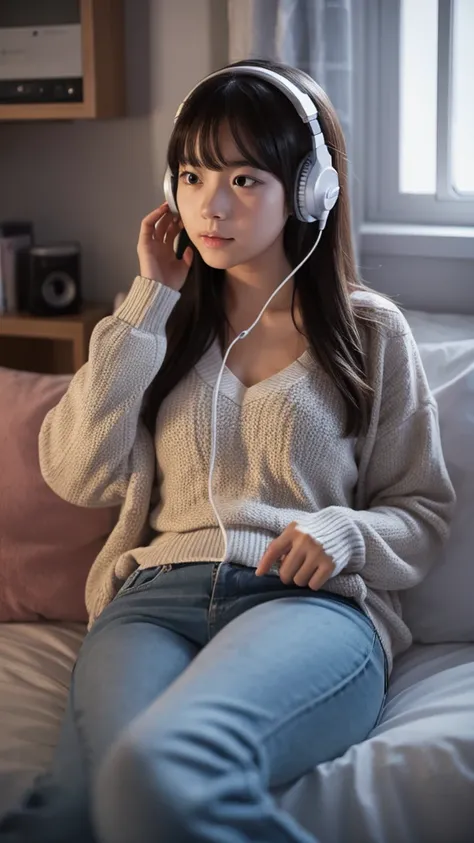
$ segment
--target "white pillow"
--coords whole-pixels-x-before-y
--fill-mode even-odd
[[[417,343],[447,342],[474,339],[474,315],[427,313],[420,311],[409,310],[404,312]]]
[[[474,317],[459,317],[461,324],[455,325],[456,316],[447,317],[444,325],[442,317],[432,317],[424,323],[419,313],[413,318],[406,314],[418,344],[429,382],[438,403],[442,443],[446,465],[457,494],[457,501],[450,537],[424,581],[418,586],[400,593],[404,618],[412,632],[415,641],[421,643],[474,642],[474,370]],[[439,342],[440,337],[453,336],[472,337]],[[433,336],[436,341],[425,341]]]

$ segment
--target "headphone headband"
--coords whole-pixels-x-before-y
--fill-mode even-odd
[[[230,73],[238,75],[250,75],[262,78],[272,83],[284,93],[291,101],[301,118],[305,122],[310,122],[317,119],[318,115],[317,109],[314,103],[308,95],[300,90],[292,82],[281,75],[269,69],[256,66],[246,65],[239,65],[223,68],[208,75],[194,86],[180,105],[175,116],[176,121],[182,108],[186,102],[199,87],[210,79]]]

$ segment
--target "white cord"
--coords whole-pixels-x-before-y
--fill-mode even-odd
[[[234,345],[248,335],[258,323],[264,312],[273,299],[282,288],[311,256],[319,243],[323,229],[321,229],[315,242],[309,253],[306,256],[275,290],[269,298],[254,322],[250,327],[239,334],[230,345],[225,354],[217,380],[214,388],[213,397],[211,421],[211,448],[210,467],[208,483],[208,495],[224,539],[224,554],[222,562],[226,560],[228,544],[226,531],[218,512],[214,499],[212,489],[212,478],[214,469],[216,454],[217,426],[217,408],[219,388],[228,356]]]

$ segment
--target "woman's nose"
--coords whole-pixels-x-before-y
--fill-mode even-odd
[[[230,213],[230,202],[225,190],[221,189],[209,189],[203,197],[203,201],[201,211],[203,218],[208,219],[213,218],[224,219],[228,217]]]

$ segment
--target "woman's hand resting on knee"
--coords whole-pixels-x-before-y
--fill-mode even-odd
[[[297,527],[296,522],[292,522],[283,532],[282,534],[271,542],[259,563],[255,574],[259,576],[268,573],[273,564],[283,557],[283,561],[279,571],[280,580],[287,584],[293,582],[300,587],[308,587],[315,591],[321,588],[334,572],[336,565],[332,558],[326,554],[321,545],[309,535],[303,532]]]

